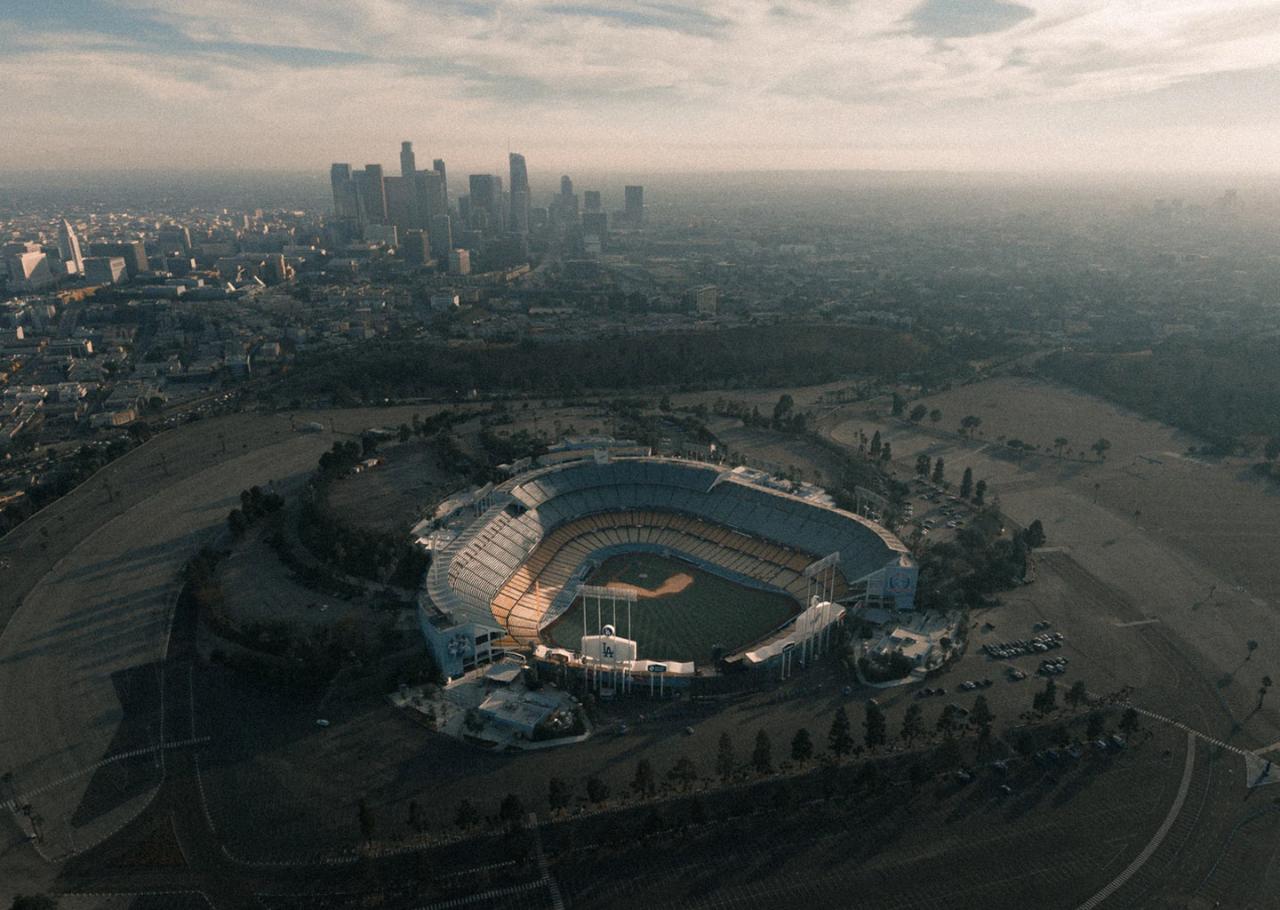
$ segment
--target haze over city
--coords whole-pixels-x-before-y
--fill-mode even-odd
[[[412,131],[465,169],[487,167],[511,145],[553,170],[626,171],[844,169],[998,171],[1033,173],[1118,171],[1272,173],[1280,146],[1280,16],[1275,3],[1187,0],[1132,4],[1085,0],[885,0],[881,2],[715,0],[711,2],[386,0],[172,3],[149,0],[73,0],[0,9],[0,103],[10,140],[0,144],[0,168],[7,170],[127,169],[316,170],[343,152],[363,162]]]

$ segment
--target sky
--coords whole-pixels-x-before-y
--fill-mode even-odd
[[[854,169],[1040,173],[1176,172],[1269,175],[1280,171],[1280,3],[1221,0],[622,0],[43,0],[37,3],[0,2],[0,168],[8,170],[161,169],[276,169],[325,172],[331,161],[382,162],[394,173],[401,139],[413,139],[422,167],[443,156],[455,171],[502,170],[508,149],[526,153],[532,175],[580,168],[603,171]]]

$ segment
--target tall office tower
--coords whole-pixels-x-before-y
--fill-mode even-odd
[[[518,233],[527,234],[529,229],[529,221],[530,201],[526,162],[524,156],[518,153],[509,153],[510,184],[510,204],[511,216],[510,220],[511,230]]]
[[[432,167],[440,175],[441,185],[441,189],[446,207],[448,207],[449,201],[447,182],[447,175],[445,161],[442,159],[434,159]]]
[[[571,178],[567,175],[563,175],[560,180],[560,194],[565,197],[573,195],[573,184]]]
[[[422,227],[434,230],[433,222],[438,215],[447,214],[448,210],[444,192],[443,179],[437,171],[431,170],[417,171],[414,177],[414,192],[417,214]]]
[[[608,235],[608,215],[605,211],[586,213],[582,219],[582,231],[585,236],[593,236],[603,241]]]
[[[361,223],[385,224],[387,220],[387,211],[383,169],[380,164],[367,164],[363,171],[357,171],[353,173]]]
[[[84,269],[83,262],[83,257],[79,240],[73,228],[67,220],[62,219],[59,231],[58,249],[62,259],[70,268],[70,272],[77,275],[83,274]]]
[[[446,212],[432,217],[429,230],[429,238],[432,257],[441,262],[446,262],[453,247],[453,241],[450,216]]]
[[[356,188],[350,163],[333,163],[331,167],[331,184],[333,195],[335,216],[340,219],[359,220],[359,211]]]
[[[409,230],[420,228],[422,224],[416,201],[416,180],[412,177],[387,177],[383,180],[387,209],[387,222],[396,226],[402,233]]]
[[[500,231],[502,222],[501,213],[501,185],[498,177],[491,174],[469,175],[470,219],[472,226],[482,230]]]
[[[416,161],[411,141],[403,141],[401,145],[400,159],[401,169],[401,176],[405,178],[409,178],[413,176],[416,171]]]
[[[599,191],[593,190],[586,190],[583,195],[584,211],[589,213],[602,211],[601,195]]]
[[[121,257],[125,259],[129,277],[133,278],[149,269],[149,262],[146,254],[144,242],[140,240],[91,243],[89,247],[90,255],[96,257]]]
[[[644,215],[643,186],[626,186],[624,190],[624,213],[627,220],[632,226],[638,226],[643,223]]]

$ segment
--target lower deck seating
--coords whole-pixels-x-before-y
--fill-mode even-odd
[[[624,510],[585,516],[558,527],[535,547],[529,558],[500,588],[490,604],[494,617],[517,642],[531,643],[537,640],[540,623],[556,597],[575,576],[583,561],[593,552],[606,547],[642,543],[670,548],[783,590],[803,603],[810,583],[800,572],[818,557],[679,513],[644,510]],[[837,572],[836,597],[841,596],[847,588],[845,578]]]

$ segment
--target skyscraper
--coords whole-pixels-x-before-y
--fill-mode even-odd
[[[380,164],[367,164],[364,170],[354,172],[353,177],[355,185],[361,223],[385,224],[387,220],[387,211],[383,169]]]
[[[414,174],[414,195],[418,218],[422,226],[434,230],[432,223],[438,215],[447,213],[442,176],[435,170],[422,170]]]
[[[447,262],[453,245],[451,222],[449,214],[445,213],[433,216],[430,223],[429,236],[432,257],[441,262]]]
[[[644,190],[643,186],[630,185],[624,188],[624,214],[627,222],[633,226],[638,226],[642,224],[644,219],[644,205],[643,196]]]
[[[387,210],[387,222],[393,224],[403,232],[421,227],[416,201],[416,185],[413,177],[386,177],[383,181]]]
[[[509,153],[511,230],[520,233],[528,233],[530,203],[526,161],[523,155],[518,153]]]
[[[470,217],[471,225],[476,229],[500,233],[502,227],[501,206],[501,180],[492,174],[469,175]]]
[[[400,159],[401,169],[401,177],[406,178],[411,178],[414,174],[416,170],[416,163],[411,141],[403,141],[401,145]]]
[[[601,193],[597,190],[585,190],[583,196],[584,211],[590,213],[602,211]]]
[[[359,216],[356,191],[352,175],[351,165],[347,163],[333,163],[331,167],[331,185],[333,194],[335,215],[340,219],[346,219],[357,220]]]
[[[83,257],[78,237],[68,221],[64,218],[60,224],[58,247],[62,260],[70,267],[69,271],[74,274],[79,275],[84,273]]]
[[[575,222],[578,214],[578,199],[574,193],[572,179],[567,175],[563,175],[560,181],[560,196],[553,201],[553,207],[559,218],[566,222]]]
[[[440,176],[441,186],[441,190],[446,208],[446,211],[449,204],[449,199],[447,181],[447,175],[445,162],[442,158],[433,160],[433,168]]]

